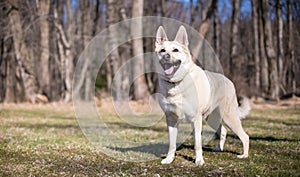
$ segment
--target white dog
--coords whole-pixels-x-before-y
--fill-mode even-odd
[[[215,128],[220,136],[220,140],[219,145],[214,149],[222,152],[226,137],[226,129],[219,123],[216,128],[214,124],[215,120],[222,118],[223,122],[239,137],[243,144],[243,154],[238,156],[238,158],[244,158],[248,157],[249,145],[249,137],[242,128],[241,119],[247,115],[251,109],[249,104],[248,99],[244,98],[239,107],[233,83],[227,78],[221,74],[205,71],[193,63],[188,46],[188,37],[185,28],[181,25],[177,33],[174,41],[168,41],[166,34],[162,26],[158,28],[156,39],[156,51],[158,55],[158,59],[165,73],[159,75],[159,103],[166,116],[169,134],[169,150],[166,158],[161,161],[162,164],[169,164],[174,160],[176,148],[176,139],[178,131],[177,127],[180,120],[189,120],[192,124],[194,130],[195,152],[195,163],[198,165],[203,165],[204,161],[202,153],[202,142],[201,138],[202,126],[202,120],[206,119],[208,124]],[[213,112],[219,116],[212,116]]]

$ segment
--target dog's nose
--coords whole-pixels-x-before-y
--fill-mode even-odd
[[[169,54],[165,54],[164,56],[163,54],[163,59],[168,60],[170,59],[170,55]]]

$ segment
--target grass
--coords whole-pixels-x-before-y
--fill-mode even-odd
[[[173,163],[169,165],[160,165],[160,158],[146,162],[135,162],[121,161],[104,154],[89,142],[83,134],[70,107],[36,106],[0,105],[3,110],[0,114],[0,176],[156,176],[209,176],[300,176],[300,109],[275,109],[253,110],[249,116],[243,122],[244,129],[250,136],[250,157],[242,160],[236,158],[236,155],[242,151],[242,144],[234,134],[230,132],[227,139],[224,152],[212,152],[212,148],[218,143],[216,139],[204,147],[204,157],[206,164],[202,167],[195,166],[193,162],[193,142],[191,137],[177,150],[175,159]],[[142,128],[133,128],[125,124],[114,119],[114,115],[108,113],[103,116],[111,117],[110,122],[116,129],[122,128],[120,134],[124,133],[130,139],[142,141],[151,139],[151,135],[158,136],[166,132],[166,125],[159,123],[154,129]]]

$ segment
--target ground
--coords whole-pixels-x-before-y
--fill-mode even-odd
[[[86,138],[82,132],[78,124],[71,105],[65,105],[57,103],[44,105],[18,104],[4,104],[0,105],[1,110],[0,117],[0,176],[300,176],[300,111],[299,107],[277,107],[255,106],[251,113],[243,122],[244,129],[250,136],[250,156],[246,159],[237,159],[236,155],[242,151],[242,145],[238,138],[230,131],[225,146],[224,152],[213,152],[212,149],[217,144],[217,140],[214,140],[204,147],[204,157],[206,164],[202,167],[196,166],[193,162],[194,156],[192,136],[177,150],[176,157],[173,163],[169,165],[160,165],[161,158],[146,162],[133,162],[121,161],[110,157],[102,153],[91,144]],[[126,130],[126,135],[130,137],[136,136],[136,132],[142,133],[146,131],[142,129],[138,129],[134,131]],[[168,131],[164,124],[162,125],[159,133]],[[155,134],[155,130],[150,134]]]

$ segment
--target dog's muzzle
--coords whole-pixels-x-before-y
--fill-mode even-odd
[[[181,63],[181,61],[179,60],[171,60],[171,56],[168,54],[164,54],[166,55],[163,55],[161,60],[159,61],[164,70],[165,75],[169,77],[173,76],[174,74],[178,69]]]

